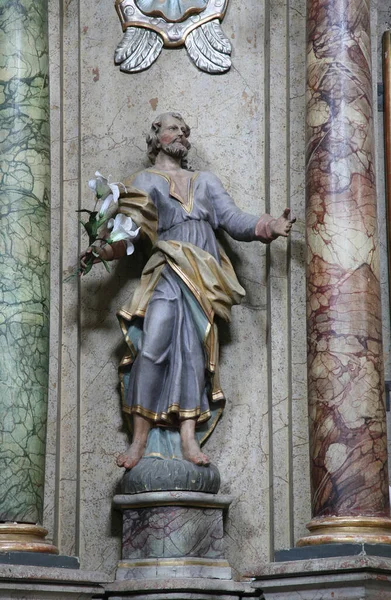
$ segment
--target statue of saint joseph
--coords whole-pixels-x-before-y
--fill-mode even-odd
[[[124,411],[132,416],[133,439],[128,451],[118,457],[117,464],[128,469],[134,467],[143,456],[151,427],[179,428],[183,458],[199,465],[208,465],[210,461],[199,445],[213,429],[224,407],[224,395],[220,386],[218,364],[218,333],[214,317],[229,321],[231,305],[240,303],[245,293],[237,279],[230,261],[216,239],[215,232],[220,227],[236,240],[248,242],[258,240],[267,244],[278,237],[289,235],[293,221],[287,208],[278,219],[266,214],[260,217],[245,213],[237,207],[217,177],[209,172],[187,170],[190,130],[179,113],[165,113],[156,118],[147,137],[148,153],[153,166],[137,173],[124,182],[126,190],[119,199],[119,212],[131,217],[152,244],[152,254],[143,271],[140,283],[131,301],[120,310],[118,315],[129,351],[120,364]],[[101,258],[109,261],[126,255],[126,244],[121,241],[99,249]],[[88,249],[81,258],[82,268],[92,250]]]

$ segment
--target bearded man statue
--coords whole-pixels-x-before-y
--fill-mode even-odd
[[[216,176],[209,172],[191,171],[187,168],[190,129],[180,114],[173,112],[160,115],[154,121],[147,139],[148,154],[153,166],[137,173],[124,182],[126,190],[119,199],[119,212],[131,217],[152,244],[151,256],[143,271],[140,283],[131,301],[119,311],[118,316],[129,351],[120,364],[123,396],[123,409],[132,419],[133,439],[128,451],[118,457],[117,464],[130,470],[144,457],[159,455],[159,451],[147,448],[148,435],[163,428],[179,430],[182,456],[178,457],[199,465],[208,465],[210,461],[200,447],[213,429],[224,407],[224,395],[220,385],[218,363],[218,335],[215,316],[229,322],[231,305],[240,303],[245,293],[238,281],[230,261],[216,239],[215,231],[223,228],[233,239],[247,242],[257,240],[267,245],[279,236],[288,236],[294,221],[287,208],[278,219],[266,214],[258,218],[239,209]],[[109,262],[126,254],[126,243],[117,242],[100,249],[100,257]],[[83,255],[81,265],[85,264],[90,249]]]

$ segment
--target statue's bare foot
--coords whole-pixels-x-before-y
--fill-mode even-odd
[[[201,451],[198,442],[194,439],[186,439],[182,438],[182,449],[183,457],[187,460],[201,466],[206,466],[210,464],[210,460],[208,456]]]
[[[144,453],[145,447],[145,443],[135,440],[130,446],[127,452],[118,456],[116,460],[117,466],[122,467],[128,470],[133,468],[139,462],[142,457]]]

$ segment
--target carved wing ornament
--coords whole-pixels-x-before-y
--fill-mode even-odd
[[[226,11],[228,0],[116,0],[116,8],[125,34],[115,50],[115,63],[119,65],[122,71],[133,73],[147,69],[156,61],[163,47],[170,48],[185,45],[189,55],[199,69],[211,74],[222,74],[231,68],[231,45],[220,25]]]

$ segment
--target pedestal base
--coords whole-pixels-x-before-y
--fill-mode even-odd
[[[54,554],[58,554],[58,549],[45,539],[48,532],[45,528],[34,524],[14,523],[0,523],[0,552],[31,552]]]
[[[223,511],[229,507],[233,497],[202,493],[179,491],[181,492],[152,492],[130,495],[119,495],[114,498],[114,506],[121,509],[123,513],[122,558],[118,565],[116,579],[174,578],[181,577],[231,579],[231,568],[224,558],[223,537]]]
[[[239,600],[250,599],[265,600],[261,591],[254,589],[247,583],[242,583],[212,579],[189,579],[187,578],[174,580],[170,579],[135,581],[117,581],[106,586],[106,592],[105,599],[110,600],[122,600],[126,599],[139,600]]]
[[[265,600],[291,600],[296,597],[302,600],[353,600],[391,600],[391,559],[364,555],[358,556],[343,556],[336,558],[312,559],[290,562],[270,563],[245,574],[256,579],[252,584],[257,590],[262,590]]]
[[[230,580],[232,577],[232,571],[229,564],[226,560],[191,558],[185,558],[181,559],[153,559],[130,561],[123,560],[118,563],[116,575],[116,580],[141,579],[164,578],[209,578]]]
[[[55,568],[0,564],[0,599],[7,600],[87,600],[104,597],[104,584],[110,580],[103,572],[90,572],[65,568]]]
[[[391,544],[391,519],[383,517],[360,517],[338,517],[316,518],[311,521],[307,526],[310,534],[302,538],[297,542],[297,546],[317,545],[335,543],[357,543],[380,544]]]
[[[298,547],[287,550],[275,551],[275,562],[285,562],[302,560],[347,557],[357,556],[359,555],[366,556],[382,557],[391,559],[391,545],[387,544],[346,543],[332,543],[319,545]]]
[[[78,558],[64,555],[56,555],[44,553],[30,552],[0,552],[0,565],[23,565],[30,566],[54,568],[79,569],[80,565]]]

